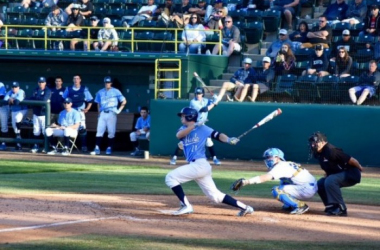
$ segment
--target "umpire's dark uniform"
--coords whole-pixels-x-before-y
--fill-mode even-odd
[[[360,182],[361,178],[361,173],[358,168],[349,164],[349,162],[352,157],[348,154],[344,153],[342,149],[336,147],[329,143],[326,143],[320,152],[314,152],[314,157],[318,160],[321,167],[326,173],[326,177],[321,178],[318,182],[318,193],[326,207],[325,212],[329,215],[334,215],[347,216],[347,209],[342,196],[340,188],[352,186]]]

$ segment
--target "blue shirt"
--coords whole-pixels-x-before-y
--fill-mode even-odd
[[[183,143],[183,148],[186,159],[189,162],[202,158],[206,158],[205,151],[205,146],[207,138],[210,137],[213,130],[209,127],[205,125],[203,125],[193,129],[188,135],[180,139]],[[178,130],[180,131],[186,128],[188,126],[183,126]]]
[[[54,114],[58,114],[64,109],[62,104],[63,102],[63,94],[65,91],[65,87],[63,87],[59,89],[53,88],[51,90],[52,94],[51,95],[51,113]]]
[[[111,87],[108,91],[105,87],[97,92],[95,98],[95,102],[99,104],[100,108],[100,112],[103,111],[112,111],[116,113],[117,111],[118,106],[119,102],[124,102],[125,98],[119,90],[115,88]]]
[[[79,111],[85,109],[85,105],[84,101],[89,102],[90,102],[94,99],[93,98],[87,87],[85,87],[84,92],[84,97],[83,104],[77,107],[72,107]],[[69,88],[66,88],[65,92],[63,93],[63,97],[64,99],[68,97],[72,98],[70,99],[74,99],[71,95],[70,97]],[[80,90],[80,88],[75,88],[73,85],[72,89],[76,92]]]
[[[202,100],[197,100],[195,97],[190,103],[190,108],[196,109],[199,112],[200,109],[204,107],[208,106],[213,103],[212,101],[206,98],[202,98]],[[208,112],[201,112],[203,113],[198,113],[198,121],[202,121],[206,120],[208,116]]]
[[[7,92],[5,87],[3,83],[1,81],[0,84],[0,96],[4,96],[3,97],[5,96]]]
[[[5,101],[7,101],[11,98],[15,99],[13,105],[10,105],[10,109],[12,112],[16,112],[22,110],[26,110],[27,108],[28,107],[24,105],[20,105],[20,101],[21,103],[25,98],[25,93],[22,89],[18,89],[20,90],[16,93],[15,93],[11,90],[8,92],[4,98]]]
[[[146,119],[145,120],[141,117],[138,118],[137,123],[136,121],[135,129],[137,129],[137,130],[145,128],[145,127],[149,129],[150,127],[150,115],[147,115]]]
[[[31,100],[43,101],[47,101],[50,100],[51,96],[51,91],[49,88],[45,87],[43,90],[38,87],[33,91],[33,94]],[[45,114],[45,107],[43,106],[33,106],[33,114],[37,116],[44,116]]]
[[[76,110],[72,108],[70,112],[68,112],[65,110],[61,111],[59,115],[58,122],[59,125],[67,127],[67,126],[71,126],[75,124],[80,123],[81,121],[80,113]]]

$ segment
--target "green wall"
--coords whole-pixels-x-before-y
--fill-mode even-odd
[[[324,105],[281,104],[273,103],[225,103],[220,104],[209,113],[209,121],[207,125],[230,136],[238,136],[250,128],[268,114],[278,108],[282,108],[283,114],[277,117],[263,126],[256,129],[241,139],[238,145],[232,146],[215,141],[215,150],[219,158],[254,160],[261,160],[263,152],[269,147],[278,147],[284,151],[286,159],[303,163],[308,162],[308,148],[307,140],[311,133],[318,130],[323,132],[327,135],[329,142],[344,149],[344,151],[356,158],[364,165],[379,166],[380,162],[377,151],[380,146],[380,131],[377,127],[380,122],[380,107]],[[150,151],[151,155],[161,155],[168,156],[173,153],[178,142],[175,136],[176,132],[181,125],[180,121],[176,114],[184,107],[189,105],[189,101],[159,100],[153,100],[151,104],[152,130],[151,134]]]

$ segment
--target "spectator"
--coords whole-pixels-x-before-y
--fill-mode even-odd
[[[302,43],[303,43],[307,42],[308,38],[307,39],[307,34],[309,31],[308,25],[305,21],[301,21],[298,26],[298,29],[291,34],[290,33],[289,38],[292,42],[293,47],[295,50],[301,47]]]
[[[251,102],[255,102],[260,90],[260,94],[264,93],[270,89],[274,79],[275,75],[275,74],[274,70],[270,68],[271,62],[271,61],[270,57],[264,57],[262,61],[263,67],[263,69],[259,69],[255,72],[257,72],[256,77],[257,81],[251,85],[251,95],[246,96],[248,97],[248,98]]]
[[[280,29],[279,34],[279,38],[270,45],[266,52],[266,56],[270,57],[273,60],[276,56],[282,47],[283,44],[292,44],[291,40],[289,40],[287,30],[283,29]],[[293,51],[293,48],[292,49]]]
[[[21,3],[21,7],[22,5],[25,9],[29,8],[40,7],[44,7],[46,8],[54,6],[52,5],[57,5],[58,1],[59,0],[23,0]]]
[[[112,51],[117,51],[117,46],[119,38],[117,33],[113,25],[110,24],[111,20],[107,17],[103,19],[103,28],[98,33],[98,47],[95,47],[96,50],[105,51],[109,49]]]
[[[248,58],[245,58],[242,63],[243,67],[236,71],[232,77],[231,78],[229,82],[224,82],[220,91],[218,95],[214,97],[215,101],[213,103],[218,104],[223,97],[226,91],[231,92],[235,91],[237,93],[241,89],[244,88],[245,83],[251,83],[256,82],[255,78],[256,74],[255,70],[251,67],[252,63],[252,59]],[[232,101],[233,99],[227,97],[227,99]],[[237,96],[238,99],[241,96]]]
[[[150,120],[150,116],[148,113],[148,108],[146,107],[142,107],[140,111],[140,116],[137,121],[135,127],[135,131],[130,134],[130,139],[135,149],[136,150],[130,154],[134,156],[138,155],[140,151],[137,139],[140,137],[145,138],[149,140],[150,138],[150,124],[151,124]]]
[[[376,90],[377,89],[380,82],[380,73],[377,69],[377,64],[375,60],[371,60],[369,63],[369,69],[367,72],[363,72],[360,77],[359,80],[359,85],[349,89],[349,94],[351,101],[355,104],[360,105],[366,100],[367,96],[371,97],[375,94]],[[356,94],[360,94],[359,98],[357,98]]]
[[[344,47],[346,51],[350,52],[350,54],[355,54],[356,52],[356,45],[354,39],[351,37],[350,32],[348,29],[344,30],[343,29],[342,36],[334,45],[331,50],[332,60],[335,60],[335,56],[338,54],[338,50],[343,47]]]
[[[86,124],[86,119],[85,114],[91,109],[93,98],[87,87],[83,86],[81,83],[81,76],[77,73],[73,78],[73,86],[67,87],[63,95],[63,99],[69,97],[72,101],[72,108],[76,109],[80,113],[81,119],[81,123],[79,129],[79,133],[81,137],[82,141],[82,152],[88,152],[86,137],[87,137]],[[87,102],[87,107],[86,105]]]
[[[51,150],[46,154],[53,155],[58,153],[55,145],[53,136],[56,137],[64,137],[64,147],[62,155],[66,156],[70,155],[70,138],[76,138],[78,135],[78,131],[80,124],[81,120],[80,113],[72,107],[74,101],[70,98],[65,98],[63,102],[64,110],[59,113],[58,123],[53,123],[50,127],[46,129],[45,133],[50,143]]]
[[[105,87],[97,92],[95,98],[95,102],[97,105],[99,115],[97,127],[96,140],[96,145],[94,150],[90,155],[100,155],[100,147],[103,136],[107,129],[108,137],[108,146],[106,150],[106,155],[111,155],[114,143],[115,131],[116,133],[117,116],[124,108],[127,102],[125,98],[122,94],[118,89],[112,87],[112,81],[111,77],[107,76],[104,79]]]
[[[227,15],[227,13],[226,9],[222,8],[218,10],[217,9],[216,13],[212,14],[209,19],[206,23],[206,29],[211,30],[221,30],[226,26],[222,25],[225,23],[225,19]],[[214,35],[214,31],[210,31],[209,33]]]
[[[33,106],[33,134],[35,138],[36,139],[40,139],[39,138],[42,132],[43,135],[45,131],[45,119],[46,111],[44,106]],[[40,77],[38,80],[38,87],[34,90],[32,95],[31,100],[43,101],[45,102],[50,101],[51,97],[51,91],[46,85],[46,81],[45,77]],[[37,153],[39,149],[39,145],[35,144],[31,150],[32,153]]]
[[[217,14],[217,13],[220,9],[224,9],[224,11],[226,14],[227,16],[228,12],[228,9],[225,7],[223,7],[223,1],[221,0],[214,0],[214,2],[212,6],[211,4],[207,6],[204,21],[206,23],[210,20],[211,16],[213,16]]]
[[[53,123],[57,123],[59,114],[63,109],[63,94],[66,88],[63,85],[63,79],[60,75],[55,78],[55,87],[51,89],[51,124]]]
[[[320,16],[319,19],[319,25],[315,27],[309,32],[307,34],[308,42],[302,44],[301,48],[311,48],[318,44],[322,44],[325,48],[329,48],[329,45],[331,40],[332,32],[331,28],[327,25],[327,20],[325,16]]]
[[[355,0],[350,3],[348,8],[346,12],[345,19],[341,21],[343,22],[347,22],[353,25],[363,22],[366,16],[367,12],[367,6],[365,1],[361,0]]]
[[[341,21],[345,18],[346,12],[347,11],[349,6],[346,4],[345,0],[336,0],[336,2],[329,5],[326,9],[323,14],[323,16],[325,16],[328,21],[329,24],[337,23]]]
[[[91,45],[94,50],[98,48],[98,44],[99,44],[97,40],[98,38],[99,28],[97,28],[98,26],[99,18],[98,20],[97,16],[92,16],[90,19],[90,23],[92,28],[86,29],[84,31],[83,36],[86,40],[83,41],[83,49],[84,51],[88,51],[89,46],[88,41],[88,32],[90,32],[90,41],[89,41]],[[75,38],[70,41],[70,49],[75,51],[76,45],[79,41]]]
[[[295,67],[296,59],[294,55],[290,44],[283,44],[280,51],[278,53],[276,57],[276,59],[274,63],[274,70],[276,75],[278,75],[289,74],[294,67]]]
[[[322,45],[316,45],[315,47],[315,51],[314,55],[311,56],[310,62],[307,70],[303,71],[302,75],[310,74],[308,75],[317,75],[318,77],[322,77],[330,74],[327,71],[329,63],[326,53],[324,53],[324,50]]]
[[[274,7],[273,7],[270,9],[278,10],[280,11],[285,19],[287,26],[288,26],[287,29],[292,30],[292,23],[293,17],[296,13],[295,14],[295,9],[298,5],[301,2],[298,0],[275,0],[277,1],[269,0],[274,2]]]
[[[195,4],[189,9],[189,13],[194,14],[198,14],[202,23],[204,22],[204,18],[206,13],[206,6],[207,8],[206,1],[204,0],[199,0],[197,4]]]
[[[4,100],[4,101],[8,101],[9,107],[10,107],[12,122],[12,126],[17,139],[21,139],[21,124],[28,110],[27,106],[20,103],[25,99],[25,94],[24,90],[20,89],[20,86],[18,82],[13,82],[12,85],[12,90],[11,90],[5,95]],[[21,144],[17,142],[15,149],[15,151],[21,151],[22,149]]]
[[[8,129],[9,109],[9,105],[6,105],[3,101],[7,93],[6,89],[3,83],[1,81],[0,83],[0,111],[1,129],[2,137],[8,137]],[[6,150],[6,146],[5,142],[2,142],[0,146],[0,151],[4,151]]]
[[[374,36],[372,37],[378,36],[380,27],[380,22],[379,7],[376,5],[372,5],[370,9],[370,13],[364,20],[364,25],[365,25],[362,32],[360,32],[360,35],[367,35]]]
[[[225,19],[225,26],[222,30],[222,43],[221,45],[217,44],[214,46],[212,54],[217,55],[220,49],[224,50],[223,51],[223,55],[228,56],[230,56],[234,51],[239,52],[241,51],[240,38],[240,33],[239,29],[235,26],[233,25],[233,21],[231,17],[227,16]]]
[[[84,17],[80,14],[79,9],[79,5],[75,5],[75,3],[72,8],[72,12],[69,16],[67,22],[67,26],[68,26],[65,31],[70,32],[82,29],[79,27],[84,25]]]
[[[50,26],[56,27],[65,26],[67,23],[68,15],[60,8],[56,5],[54,5],[51,7],[51,11],[48,15],[45,20],[45,26],[47,26],[52,27]]]
[[[154,0],[148,0],[148,5],[142,6],[139,10],[136,16],[132,17],[134,18],[128,22],[126,20],[127,16],[122,17],[122,22],[123,26],[128,28],[135,25],[136,24],[143,20],[150,19],[151,19],[157,8],[158,7],[154,4]]]
[[[266,5],[266,1],[258,0],[243,0],[242,4],[240,6],[239,3],[236,7],[237,10],[242,10],[255,9],[259,10],[264,11],[266,10],[268,6]]]
[[[154,14],[154,17],[157,17],[157,19],[162,20],[167,26],[169,23],[169,16],[171,16],[174,12],[174,5],[172,0],[165,0],[165,3],[160,5],[159,5]]]
[[[190,18],[189,11],[191,7],[189,0],[182,0],[182,4],[180,5],[176,5],[174,11],[174,13],[169,17],[171,21],[171,22],[175,23],[178,28],[183,28],[189,21],[189,16]]]
[[[201,43],[206,41],[206,35],[204,31],[204,27],[201,23],[201,22],[200,18],[198,14],[191,14],[190,16],[190,20],[189,24],[187,24],[183,32],[182,33],[182,38],[183,42],[179,45],[179,51],[184,53],[187,49],[192,54],[196,54],[198,50],[199,51],[200,51],[205,48],[205,45]]]
[[[353,60],[352,57],[349,56],[348,51],[344,48],[346,47],[340,47],[338,51],[338,54],[336,58],[335,67],[335,74],[333,75],[340,77],[345,77],[350,76],[350,72],[352,65]]]
[[[81,0],[77,3],[71,3],[65,10],[68,15],[72,14],[73,7],[74,5],[78,6],[79,10],[79,12],[84,18],[85,19],[90,17],[94,12],[94,7],[90,0]]]

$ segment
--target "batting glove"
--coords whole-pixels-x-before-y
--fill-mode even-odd
[[[235,137],[230,137],[232,138],[228,138],[227,144],[228,143],[231,145],[236,145],[240,140],[239,139]]]

